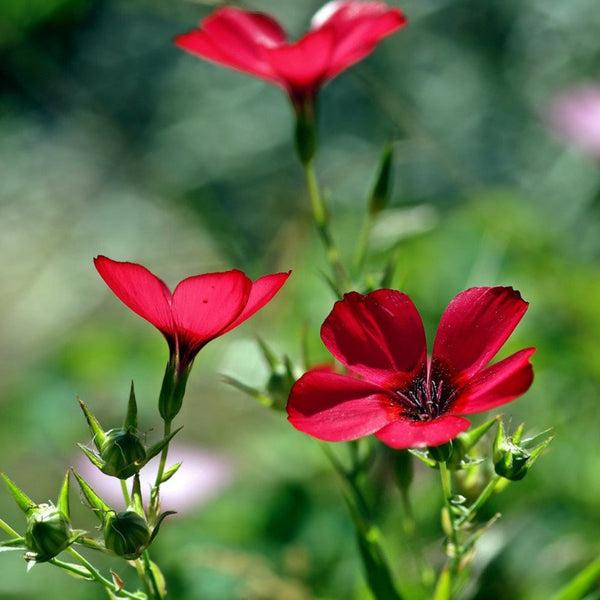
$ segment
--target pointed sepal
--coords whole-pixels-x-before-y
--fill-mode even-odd
[[[133,380],[131,383],[127,412],[123,428],[126,430],[131,430],[136,431],[138,428],[138,419],[137,417],[138,413]]]
[[[77,397],[79,403],[81,407],[89,427],[95,445],[99,451],[105,440],[105,435],[104,431],[97,420],[89,410],[85,404],[80,397]]]
[[[96,514],[100,521],[104,523],[106,517],[112,510],[110,507],[77,472],[73,470],[73,473],[79,485],[84,496],[92,509]]]
[[[37,506],[23,491],[18,488],[15,483],[10,480],[3,472],[2,476],[11,494],[17,503],[20,509],[27,515]]]

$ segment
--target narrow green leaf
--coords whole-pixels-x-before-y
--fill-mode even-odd
[[[112,512],[112,510],[109,505],[105,503],[102,499],[77,472],[73,470],[73,473],[78,482],[83,494],[89,503],[91,508],[96,514],[100,521],[104,522],[106,515]]]
[[[451,575],[448,567],[446,566],[442,571],[439,576],[435,591],[434,593],[433,600],[451,600]]]
[[[77,397],[79,403],[85,416],[91,433],[93,438],[94,443],[99,451],[105,439],[105,435],[103,430],[99,423],[86,406],[83,402],[80,397]]]
[[[600,557],[593,561],[581,571],[564,587],[555,595],[552,598],[552,600],[582,600],[586,594],[598,579],[600,576]]]
[[[370,589],[376,600],[402,600],[402,597],[396,589],[393,578],[379,544],[380,538],[378,530],[364,522],[354,504],[346,497],[346,502],[352,517],[360,553],[365,571],[365,576]]]
[[[133,381],[132,380],[131,385],[129,398],[127,412],[124,424],[124,430],[137,430],[138,425],[138,421],[137,414],[138,414]]]
[[[163,475],[160,484],[164,483],[170,479],[178,470],[182,464],[182,462],[180,462],[170,467],[165,471]]]
[[[10,540],[0,542],[0,552],[4,551],[15,550],[26,550],[25,537],[20,537]]]
[[[131,501],[130,510],[134,510],[137,514],[145,519],[146,517],[143,506],[141,491],[141,485],[140,480],[139,473],[135,473],[132,488]]]
[[[148,449],[146,455],[146,460],[144,464],[160,453],[163,449],[172,439],[183,427],[182,425],[165,438],[155,444]]]
[[[69,485],[70,473],[71,472],[67,471],[59,496],[58,500],[57,507],[69,520],[70,518],[69,495]]]
[[[2,476],[11,493],[18,505],[25,514],[28,514],[29,511],[37,506],[36,504],[5,475],[2,472]]]
[[[171,515],[176,514],[176,511],[165,511],[164,513],[160,514],[155,525],[154,526],[150,539],[149,543],[151,543],[158,533],[159,528],[162,523],[162,522],[166,517]]]

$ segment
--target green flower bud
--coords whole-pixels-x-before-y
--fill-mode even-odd
[[[495,473],[509,480],[516,481],[523,479],[532,465],[552,440],[553,436],[544,438],[546,432],[527,440],[521,440],[524,424],[520,425],[511,437],[505,435],[503,424],[499,421],[493,448],[493,458]]]
[[[151,532],[145,519],[133,510],[126,511],[112,514],[106,517],[104,523],[104,542],[106,547],[117,555],[129,560],[138,558],[141,554],[148,546],[151,540]]]
[[[145,462],[147,457],[147,453],[145,447],[140,438],[141,437],[132,430],[114,429],[106,432],[105,438],[99,450],[102,459],[104,463],[101,470],[108,475],[117,477],[121,479],[127,479],[139,471]]]
[[[38,562],[46,562],[68,547],[73,540],[73,531],[68,519],[63,512],[51,504],[41,504],[32,510],[28,517],[25,539],[27,548],[31,554],[31,558]]]

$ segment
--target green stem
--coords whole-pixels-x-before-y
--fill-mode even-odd
[[[402,600],[402,597],[398,591],[387,559],[380,543],[381,535],[379,528],[374,524],[370,508],[357,481],[359,473],[356,469],[356,445],[351,449],[354,464],[351,473],[345,468],[327,444],[321,443],[321,447],[336,471],[344,481],[349,492],[348,506],[352,516],[357,536],[360,553],[365,571],[367,583],[376,600]]]
[[[355,265],[357,272],[361,271],[366,259],[369,243],[369,241],[375,221],[374,214],[368,213],[358,239],[356,255],[355,256]]]
[[[318,232],[326,251],[327,260],[331,265],[337,290],[340,294],[351,287],[351,282],[341,261],[339,251],[333,239],[329,226],[329,221],[327,209],[319,187],[312,161],[303,164],[304,172],[313,219]]]
[[[430,592],[432,586],[435,578],[434,572],[431,566],[425,559],[423,555],[421,545],[416,543],[415,535],[416,531],[416,522],[409,494],[407,489],[401,486],[400,490],[403,509],[402,529],[406,538],[418,572],[421,584],[426,592]]]
[[[141,559],[143,564],[145,575],[146,580],[150,582],[152,590],[151,597],[156,600],[163,600],[164,597],[156,579],[155,574],[152,568],[150,557],[148,550],[145,550],[142,555]]]
[[[115,584],[102,576],[89,561],[71,547],[70,547],[65,550],[78,561],[89,573],[92,578],[115,594],[125,597],[140,600],[140,595],[129,592],[123,589],[119,590]],[[70,570],[77,573],[79,572],[68,568],[69,564],[52,558],[52,563],[66,570]]]
[[[451,530],[450,538],[451,546],[447,552],[448,560],[448,575],[450,582],[450,589],[455,581],[459,571],[462,549],[459,537],[458,524],[455,518],[452,503],[452,490],[451,473],[445,462],[438,462],[444,498],[445,505]]]
[[[16,538],[20,538],[22,537],[3,520],[0,517],[0,528],[2,529],[12,537],[16,539]]]
[[[160,487],[164,473],[166,465],[167,457],[169,448],[169,444],[166,444],[161,453],[159,467],[158,469],[154,487],[157,491],[159,487]],[[164,428],[164,436],[165,438],[169,436],[171,432],[171,421],[165,421]]]
[[[131,504],[131,500],[127,487],[126,480],[121,479],[120,482],[122,491],[126,506],[127,507]]]
[[[459,518],[456,523],[458,528],[461,526],[472,518],[491,496],[495,490],[496,486],[502,478],[500,475],[495,475],[489,482],[479,496],[471,506],[466,514]]]

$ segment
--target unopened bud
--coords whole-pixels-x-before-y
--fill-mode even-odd
[[[135,511],[129,510],[122,512],[115,513],[105,517],[104,528],[104,542],[106,547],[117,555],[129,560],[137,559],[148,546],[151,540],[151,533],[146,520]]]
[[[73,540],[73,531],[67,517],[57,508],[51,504],[40,504],[29,513],[25,537],[27,548],[31,554],[31,558],[38,562],[46,562],[68,547]]]
[[[546,447],[552,440],[554,436],[543,438],[544,433],[531,439],[521,441],[524,424],[520,425],[511,438],[505,435],[504,428],[501,421],[499,421],[493,448],[493,455],[494,467],[497,474],[509,480],[516,481],[523,479],[532,465]]]
[[[100,455],[104,463],[101,470],[106,474],[112,476],[122,479],[127,479],[139,471],[139,470],[145,463],[147,457],[147,453],[145,447],[138,434],[131,430],[117,429],[106,431],[106,437],[100,448]]]

